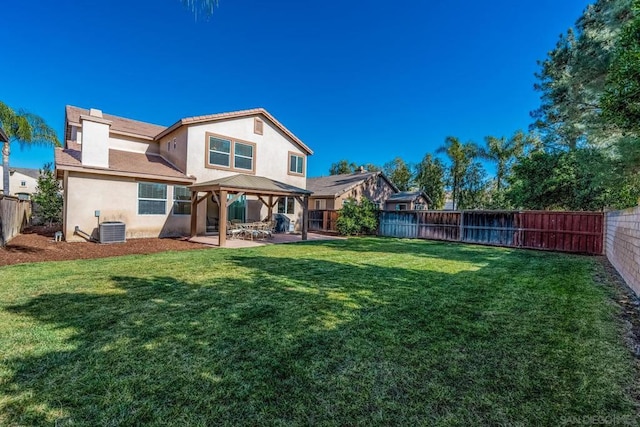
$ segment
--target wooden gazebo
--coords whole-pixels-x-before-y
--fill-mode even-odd
[[[255,196],[268,208],[268,217],[272,218],[273,210],[281,197],[293,197],[302,207],[302,240],[307,240],[308,226],[308,199],[311,191],[273,180],[265,177],[252,175],[237,174],[231,176],[192,185],[188,187],[191,192],[191,237],[195,237],[197,233],[197,208],[200,203],[210,197],[219,205],[219,246],[223,247],[226,245],[227,207],[242,196]],[[200,197],[199,193],[206,193]],[[233,197],[228,198],[229,194]]]

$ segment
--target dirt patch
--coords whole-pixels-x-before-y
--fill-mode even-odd
[[[33,227],[26,230],[20,235],[11,240],[5,248],[0,248],[0,266],[14,264],[50,261],[100,258],[134,254],[145,254],[161,252],[172,250],[188,250],[210,248],[210,246],[189,242],[186,238],[174,239],[133,239],[123,243],[107,244],[54,242],[54,233],[60,229],[56,227]]]
[[[631,289],[627,286],[625,282],[615,269],[605,257],[599,257],[602,268],[594,274],[594,278],[597,283],[608,287],[612,290],[611,295],[613,303],[619,307],[618,314],[619,320],[623,328],[623,339],[630,351],[635,356],[634,361],[636,373],[631,392],[640,408],[640,300]]]

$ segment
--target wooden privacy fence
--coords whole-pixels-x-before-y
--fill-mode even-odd
[[[599,255],[603,253],[603,236],[604,214],[599,212],[510,211],[383,211],[380,215],[379,229],[378,234],[382,236],[430,239],[513,247]]]
[[[338,216],[338,211],[334,210],[308,210],[309,218],[308,229],[311,231],[337,232],[336,223]]]

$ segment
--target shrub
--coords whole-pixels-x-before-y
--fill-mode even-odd
[[[339,234],[346,235],[372,234],[376,232],[378,224],[378,210],[376,205],[372,202],[364,197],[359,204],[354,198],[349,198],[343,205],[336,223]]]

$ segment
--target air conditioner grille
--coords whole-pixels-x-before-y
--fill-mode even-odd
[[[108,221],[100,224],[100,243],[120,243],[126,241],[126,230],[125,223],[116,221]]]

